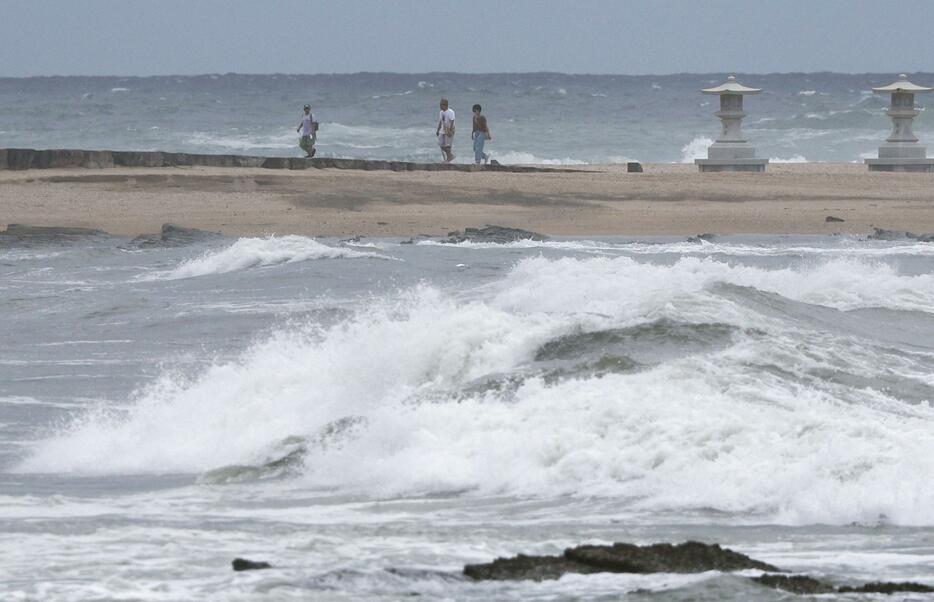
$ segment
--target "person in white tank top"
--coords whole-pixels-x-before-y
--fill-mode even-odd
[[[450,162],[454,160],[455,156],[452,152],[452,146],[455,129],[455,114],[453,110],[449,108],[448,99],[442,98],[440,102],[440,109],[438,125],[436,129],[436,134],[445,162]]]

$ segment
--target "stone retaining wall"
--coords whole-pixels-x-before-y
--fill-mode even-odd
[[[250,156],[177,153],[157,151],[118,151],[96,150],[54,149],[43,150],[10,148],[0,150],[0,169],[18,170],[60,168],[158,167],[194,166],[229,167],[259,167],[271,169],[296,169],[323,168],[366,170],[412,171],[492,171],[525,173],[542,172],[569,172],[578,170],[508,165],[479,166],[466,164],[420,163],[396,161],[325,158],[312,159]]]

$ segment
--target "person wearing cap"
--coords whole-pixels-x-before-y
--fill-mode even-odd
[[[318,128],[318,124],[311,112],[311,108],[310,104],[304,104],[304,112],[301,118],[301,122],[296,131],[301,133],[299,145],[302,150],[306,152],[306,158],[310,158],[314,156],[316,152],[315,146],[316,140],[316,133]]]

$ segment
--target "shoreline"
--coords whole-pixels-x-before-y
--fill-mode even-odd
[[[123,237],[158,233],[165,222],[235,236],[300,234],[327,237],[411,237],[423,234],[441,236],[455,230],[492,224],[528,230],[556,237],[615,236],[672,236],[753,234],[869,234],[875,227],[919,233],[934,232],[934,175],[870,172],[861,164],[790,163],[770,165],[767,173],[699,173],[693,164],[645,164],[643,173],[627,173],[625,165],[586,165],[574,170],[521,173],[486,171],[375,171],[348,169],[273,170],[256,167],[125,167],[24,170],[0,170],[0,230],[11,224],[90,228]],[[828,215],[845,221],[826,222]]]

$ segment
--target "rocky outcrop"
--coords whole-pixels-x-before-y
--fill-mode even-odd
[[[479,580],[533,580],[556,579],[567,573],[580,573],[585,574],[601,572],[626,573],[652,573],[656,572],[689,573],[702,572],[710,570],[729,571],[752,569],[767,571],[781,571],[775,567],[713,544],[690,541],[678,545],[660,544],[641,546],[625,543],[617,543],[610,546],[602,545],[586,545],[566,549],[561,556],[533,556],[519,555],[513,558],[499,558],[488,564],[465,565],[464,572],[466,576]]]
[[[234,571],[242,571],[255,570],[268,569],[273,567],[268,562],[262,561],[253,561],[241,558],[237,558],[232,561],[232,567]]]
[[[750,570],[766,571],[762,575],[750,578],[754,582],[767,587],[802,595],[841,593],[877,593],[888,594],[900,592],[934,593],[934,587],[912,582],[874,582],[856,586],[846,585],[838,587],[805,575],[774,574],[783,572],[780,568],[716,545],[689,541],[681,544],[656,544],[641,546],[625,543],[616,543],[612,545],[584,545],[566,549],[561,556],[536,556],[520,555],[510,558],[498,558],[490,563],[466,565],[463,570],[464,575],[475,580],[531,580],[538,581],[556,579],[568,573],[589,574],[605,572],[614,573],[699,573],[713,570],[723,572]]]
[[[807,576],[799,575],[787,575],[765,574],[758,577],[752,577],[753,581],[765,586],[802,595],[833,593],[836,591],[834,587]]]
[[[525,230],[493,225],[488,225],[482,228],[467,228],[463,231],[450,232],[443,242],[454,244],[466,241],[488,243],[507,243],[522,240],[528,240],[543,241],[548,240],[548,236]]]
[[[866,237],[870,240],[892,241],[903,240],[912,240],[920,242],[934,242],[934,233],[924,234],[915,234],[911,232],[903,231],[888,230],[880,228],[874,228],[874,232]]]
[[[874,593],[891,594],[901,592],[924,593],[934,593],[934,587],[912,582],[873,582],[858,586],[834,586],[804,575],[785,575],[765,574],[758,577],[751,578],[753,581],[765,586],[802,595],[826,594],[831,593]]]
[[[698,235],[687,238],[686,242],[697,244],[704,242],[714,242],[717,238],[715,234],[709,233],[704,233]]]
[[[157,234],[138,236],[131,241],[131,244],[140,247],[152,247],[156,246],[165,247],[173,247],[186,246],[197,242],[223,237],[220,233],[211,232],[193,228],[188,228],[171,224],[163,224],[161,228],[161,232]]]
[[[83,228],[34,226],[19,224],[9,224],[5,230],[0,232],[0,246],[18,246],[41,245],[55,243],[69,243],[91,237],[108,236],[107,233],[99,230]]]
[[[642,165],[638,162],[627,162],[627,173],[643,173],[643,169]]]
[[[876,593],[889,594],[901,592],[928,593],[934,593],[934,587],[929,586],[912,582],[873,582],[858,586],[842,586],[836,589],[838,593]]]
[[[243,155],[178,153],[158,151],[126,151],[59,149],[40,150],[30,149],[0,149],[0,169],[20,170],[58,168],[151,167],[199,166],[220,167],[260,167],[270,169],[337,169],[407,171],[458,171],[462,172],[489,171],[524,173],[577,171],[572,169],[497,164],[484,166],[468,164],[422,163],[393,161],[332,158],[298,158],[247,156]]]

